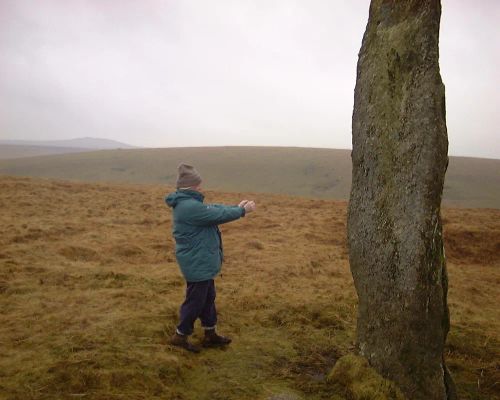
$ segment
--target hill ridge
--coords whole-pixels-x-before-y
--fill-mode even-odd
[[[212,189],[233,192],[256,192],[285,194],[316,198],[348,200],[351,182],[351,165],[350,150],[290,147],[262,147],[227,146],[221,147],[157,148],[110,150],[8,160],[0,160],[0,174],[22,176],[34,176],[93,182],[163,183],[174,186],[177,166],[181,161],[194,164],[203,176],[205,187]],[[445,182],[444,201],[446,205],[474,208],[500,208],[500,160],[451,156]]]
[[[57,140],[0,140],[0,145],[34,146],[45,147],[60,147],[84,149],[105,149],[128,148],[136,148],[138,147],[110,139],[93,137],[85,136],[87,137],[81,137],[69,139]]]

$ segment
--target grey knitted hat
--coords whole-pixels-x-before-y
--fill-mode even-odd
[[[177,188],[186,188],[195,186],[199,185],[202,181],[201,175],[198,172],[193,166],[187,164],[181,163],[178,167],[178,175],[176,185]]]

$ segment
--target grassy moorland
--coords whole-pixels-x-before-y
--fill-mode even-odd
[[[243,198],[255,198],[259,210],[239,221],[222,226],[227,257],[222,277],[217,279],[220,332],[232,336],[235,342],[226,350],[209,349],[196,356],[170,346],[167,341],[174,328],[185,287],[174,260],[170,212],[162,201],[169,188],[161,185],[95,184],[2,176],[0,182],[0,355],[0,399],[182,399],[348,399],[347,395],[324,379],[339,357],[353,351],[355,337],[356,297],[348,264],[345,234],[346,202],[316,200],[266,194],[207,192],[207,202],[234,203]],[[461,399],[500,399],[500,318],[498,306],[500,298],[500,210],[444,208],[443,214],[450,287],[449,296],[452,324],[445,356],[457,383]],[[197,325],[194,341],[200,340],[201,331]]]
[[[0,160],[0,174],[24,176],[47,177],[92,182],[158,183],[171,185],[175,183],[177,164],[182,161],[193,163],[202,172],[207,187],[217,191],[245,191],[282,194],[327,199],[348,199],[351,183],[351,162],[349,150],[273,147],[206,147],[202,148],[181,148],[114,150],[24,158],[9,160]],[[444,188],[444,203],[450,206],[500,208],[500,160],[457,157],[451,157]],[[0,145],[0,158],[5,148]]]

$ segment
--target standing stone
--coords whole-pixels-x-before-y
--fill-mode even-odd
[[[440,212],[443,183],[448,161],[447,152],[448,144],[445,117],[445,93],[439,70],[438,49],[441,6],[439,0],[372,0],[366,30],[359,55],[352,124],[353,136],[353,175],[348,217],[348,232],[351,269],[359,299],[357,339],[360,352],[381,375],[395,382],[409,399],[428,400],[456,399],[454,385],[444,362],[443,351],[449,327],[447,300],[447,279]]]

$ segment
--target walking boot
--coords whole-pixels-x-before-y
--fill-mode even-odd
[[[215,330],[216,329],[209,329],[205,330],[205,335],[201,345],[204,347],[222,347],[230,344],[232,340],[230,338],[218,335]]]
[[[180,347],[190,352],[196,353],[200,353],[200,348],[197,346],[192,344],[188,341],[188,337],[189,336],[176,333],[171,337],[170,343],[175,346]]]

